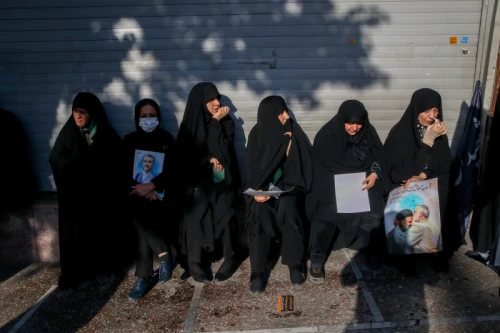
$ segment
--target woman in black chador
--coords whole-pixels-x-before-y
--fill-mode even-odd
[[[138,235],[139,243],[139,259],[136,266],[135,274],[138,278],[129,295],[129,299],[134,301],[144,296],[154,284],[153,279],[153,262],[154,256],[158,257],[160,261],[158,283],[164,283],[171,278],[175,260],[172,253],[171,242],[176,240],[176,221],[167,211],[167,203],[172,191],[172,180],[175,176],[172,171],[174,162],[175,142],[173,136],[168,132],[160,128],[161,114],[159,105],[153,99],[143,99],[135,105],[135,119],[136,131],[128,134],[124,137],[128,186],[132,188],[127,205]],[[138,173],[134,164],[137,160],[141,167]],[[142,196],[146,188],[150,192]],[[163,160],[163,166],[159,165]]]
[[[123,249],[118,246],[116,230],[126,230],[126,223],[119,217],[119,204],[123,191],[120,187],[120,165],[120,155],[121,139],[108,123],[105,111],[99,99],[93,93],[81,92],[73,99],[72,114],[60,132],[50,155],[50,162],[57,189],[59,208],[59,233],[61,274],[58,285],[62,289],[75,288],[82,282],[90,279],[108,270],[124,258]]]
[[[236,246],[235,209],[241,184],[234,146],[235,125],[233,119],[228,116],[229,108],[221,105],[221,96],[214,84],[204,81],[194,86],[190,92],[177,139],[177,157],[176,162],[178,182],[184,193],[184,214],[180,232],[180,250],[187,260],[187,271],[196,281],[207,282],[212,280],[211,262],[219,259],[223,256],[225,260],[215,277],[219,282],[228,279],[238,267],[235,258]]]
[[[387,157],[389,174],[392,181],[393,188],[406,184],[432,178],[438,178],[438,184],[443,252],[434,256],[431,262],[437,270],[447,270],[448,260],[457,249],[461,246],[462,242],[454,189],[452,174],[452,158],[448,138],[446,134],[447,129],[443,121],[443,113],[441,97],[439,93],[429,88],[423,88],[414,92],[409,105],[401,119],[391,130],[384,145]]]
[[[388,179],[385,155],[382,143],[374,127],[370,124],[367,111],[362,103],[356,100],[349,100],[342,103],[337,114],[321,128],[314,140],[313,151],[314,180],[312,190],[307,199],[307,207],[308,215],[312,223],[310,256],[311,264],[310,273],[312,278],[319,280],[325,277],[324,264],[332,249],[348,248],[367,251],[368,257],[382,253],[385,246],[383,227],[384,195]],[[365,185],[363,190],[367,190],[370,203],[370,211],[357,213],[338,213],[335,184],[335,175],[348,174],[352,173],[366,173],[366,178],[360,186]]]
[[[283,264],[289,266],[291,283],[295,285],[303,285],[306,277],[306,236],[307,227],[304,206],[304,194],[310,190],[312,179],[312,167],[310,153],[310,142],[300,126],[289,117],[287,105],[281,96],[268,96],[259,104],[257,122],[249,134],[244,169],[244,189],[251,188],[255,190],[268,190],[275,187],[281,190],[293,190],[276,198],[267,196],[246,196],[246,223],[248,227],[251,267],[252,271],[250,283],[250,290],[255,293],[264,292],[270,272],[281,254]]]

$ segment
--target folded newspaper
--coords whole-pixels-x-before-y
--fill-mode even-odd
[[[268,191],[258,191],[251,188],[249,188],[245,191],[242,193],[252,196],[271,196],[277,199],[281,194],[286,193],[292,191],[294,187],[290,189],[285,191],[281,190],[277,187],[272,184],[270,184],[269,189]]]

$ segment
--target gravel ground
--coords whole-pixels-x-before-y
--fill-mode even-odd
[[[314,282],[309,279],[302,287],[293,287],[289,280],[288,268],[279,262],[273,271],[265,294],[254,295],[249,292],[250,265],[247,259],[229,281],[222,283],[211,282],[203,287],[194,328],[195,332],[284,328],[335,325],[353,323],[368,323],[374,320],[350,263],[343,251],[335,251],[330,257],[326,267],[327,277],[323,283]],[[177,268],[172,279],[165,284],[150,291],[146,297],[136,302],[128,301],[127,296],[135,280],[132,271],[116,276],[101,277],[72,292],[54,291],[36,312],[18,332],[180,332],[184,326],[195,287],[192,280],[180,281],[181,268]],[[398,321],[500,314],[500,299],[498,293],[500,282],[498,275],[489,269],[463,255],[468,248],[464,246],[452,259],[449,273],[435,273],[425,261],[418,261],[418,277],[406,277],[393,268],[382,265],[369,267],[362,257],[352,251],[348,251],[354,258],[377,305],[386,321]],[[0,283],[0,333],[6,333],[52,285],[57,284],[58,266],[41,264],[30,266],[11,278]],[[384,330],[389,333],[404,332],[414,333],[431,332],[455,333],[470,332],[499,332],[500,321],[451,325],[407,327]],[[294,312],[277,312],[277,298],[281,295],[294,295]],[[213,265],[214,274],[221,263]],[[372,332],[367,329],[358,332]]]

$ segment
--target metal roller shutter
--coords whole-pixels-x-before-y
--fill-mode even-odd
[[[224,96],[223,103],[230,105],[237,120],[237,150],[242,159],[247,134],[255,123],[258,104],[266,95],[279,94],[286,99],[294,115],[312,140],[320,127],[335,114],[341,102],[347,99],[359,99],[365,104],[382,140],[404,111],[414,90],[423,87],[434,88],[442,94],[446,120],[452,145],[460,138],[460,115],[467,107],[474,83],[482,4],[481,0],[422,0],[377,1],[329,0],[288,1],[284,0],[72,0],[3,0],[0,4],[0,106],[17,114],[29,134],[41,190],[50,190],[48,156],[59,131],[69,115],[72,98],[78,91],[94,91],[104,103],[112,124],[121,135],[134,130],[132,108],[140,98],[151,97],[160,103],[165,121],[162,125],[176,135],[189,90],[198,81],[214,81]]]

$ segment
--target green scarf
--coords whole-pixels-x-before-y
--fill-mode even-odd
[[[84,126],[82,129],[82,131],[89,146],[93,143],[93,139],[96,133],[97,129],[97,127],[95,121],[92,120],[89,124]]]
[[[273,185],[274,185],[281,179],[283,172],[282,168],[280,168],[282,167],[278,168],[273,178]]]

